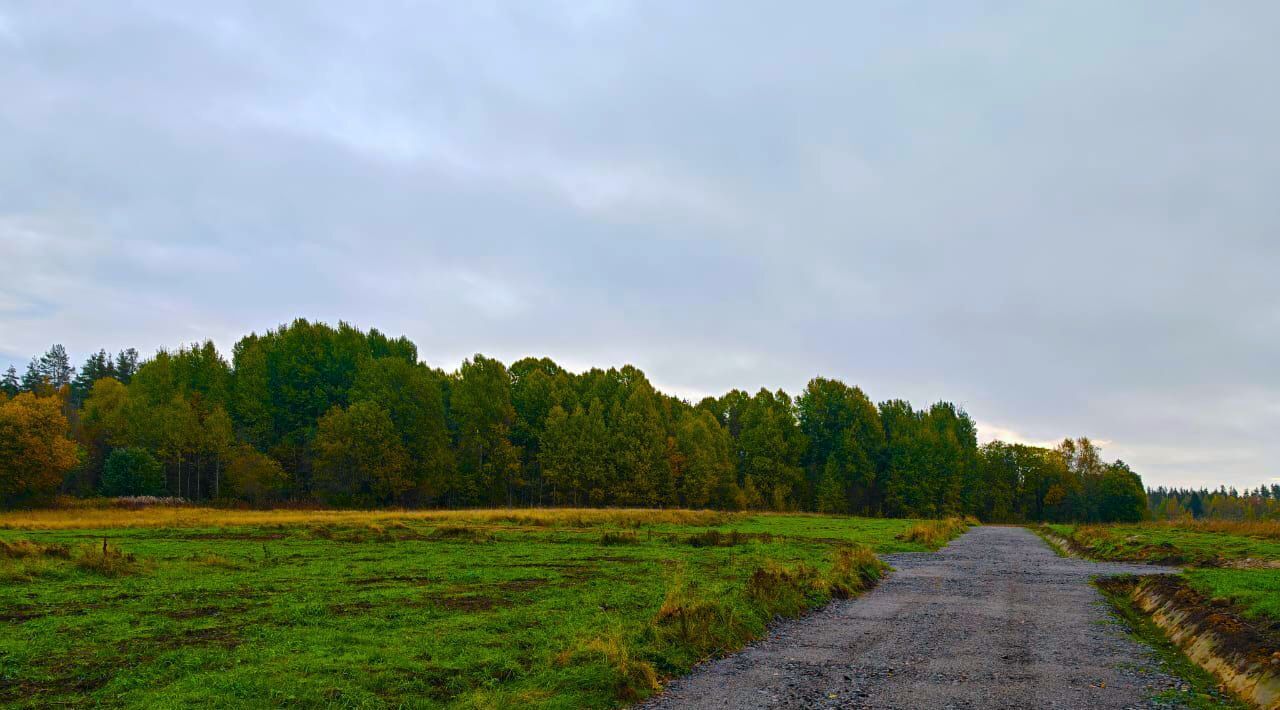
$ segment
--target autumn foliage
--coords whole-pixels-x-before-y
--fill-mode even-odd
[[[68,438],[68,422],[62,411],[62,401],[57,397],[38,397],[32,393],[24,392],[0,404],[0,502],[21,503],[48,498],[56,492],[64,477],[78,462],[78,451],[75,443]]]

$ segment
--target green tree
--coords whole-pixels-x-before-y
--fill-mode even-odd
[[[524,358],[513,363],[509,370],[511,381],[511,397],[516,416],[510,437],[513,444],[521,449],[522,455],[523,479],[528,483],[530,499],[541,503],[545,487],[541,469],[540,444],[551,408],[558,405],[571,412],[577,400],[570,374],[548,358]]]
[[[455,467],[440,384],[433,372],[423,365],[411,363],[400,357],[385,356],[366,361],[360,368],[350,396],[352,402],[370,401],[386,408],[409,458],[407,473],[413,483],[419,502],[435,502],[448,490],[455,473]]]
[[[75,376],[71,384],[72,399],[78,407],[86,400],[89,395],[94,383],[103,378],[115,377],[115,363],[105,350],[101,350],[96,353],[91,354]]]
[[[10,398],[16,396],[22,389],[22,383],[18,376],[16,369],[12,364],[7,369],[2,379],[0,379],[0,391],[2,391]]]
[[[680,422],[676,439],[681,461],[681,473],[678,482],[681,503],[687,507],[698,508],[705,507],[712,503],[727,504],[730,493],[729,485],[734,482],[735,474],[732,455],[732,442],[726,430],[721,426],[712,413],[704,410],[696,410],[686,415]]]
[[[256,505],[260,505],[281,499],[287,489],[288,477],[278,462],[244,443],[234,448],[230,455],[226,472],[227,486],[234,495]]]
[[[28,392],[41,396],[48,396],[52,394],[53,390],[49,376],[44,372],[39,358],[33,358],[29,364],[21,379],[20,387],[21,391]]]
[[[540,444],[540,465],[547,483],[552,489],[553,500],[578,505],[586,502],[601,504],[607,501],[606,488],[614,479],[610,450],[611,443],[603,412],[604,406],[598,399],[592,399],[586,408],[579,406],[570,414],[559,405],[554,405],[548,414]]]
[[[613,462],[616,483],[607,491],[613,501],[627,505],[650,506],[675,503],[675,498],[667,450],[666,430],[660,414],[659,401],[652,387],[640,372],[629,366],[622,369],[629,391],[615,406],[611,430]]]
[[[107,458],[103,470],[101,482],[101,493],[107,496],[158,496],[164,494],[166,485],[163,467],[146,449],[125,447],[113,450]]]
[[[75,373],[75,369],[71,364],[70,358],[62,344],[54,344],[45,354],[40,357],[38,365],[39,371],[42,376],[55,391],[70,384]]]
[[[374,402],[359,401],[344,409],[336,406],[320,419],[315,439],[314,490],[321,498],[332,504],[367,506],[391,503],[411,488],[413,483],[407,472],[408,456],[387,410]]]
[[[1110,465],[1104,465],[1097,488],[1099,519],[1103,522],[1137,522],[1144,518],[1147,508],[1147,497],[1140,478],[1122,460]]]
[[[762,388],[745,407],[739,417],[739,434],[736,439],[738,470],[744,493],[748,490],[747,477],[763,500],[794,503],[793,494],[805,483],[801,462],[808,443],[798,425],[791,398],[783,391],[772,392]]]
[[[843,512],[853,510],[868,513],[878,512],[882,496],[877,484],[886,446],[885,437],[878,410],[861,389],[849,386],[837,380],[814,378],[796,401],[800,429],[808,438],[805,460],[810,486],[816,489],[825,482],[827,500],[822,507]],[[831,497],[831,486],[839,490],[845,502],[837,504]]]
[[[345,323],[333,328],[325,324],[299,319],[262,335],[252,334],[240,340],[233,349],[234,374],[230,410],[234,421],[247,440],[260,450],[273,453],[299,481],[303,489],[309,466],[307,441],[313,436],[317,420],[334,406],[346,407],[361,364],[375,357],[397,357],[411,363],[416,362],[416,349],[404,339],[390,340],[376,331],[366,334]]]
[[[140,362],[139,354],[136,349],[129,348],[119,352],[116,357],[114,368],[116,378],[126,385],[130,383],[134,374],[136,373]]]
[[[456,427],[458,468],[461,475],[459,483],[460,502],[468,503],[505,501],[508,506],[514,502],[515,491],[520,482],[520,451],[510,442],[510,435],[515,419],[515,412],[511,399],[511,384],[506,368],[499,361],[477,354],[472,359],[464,361],[452,385],[450,399],[450,412]]]

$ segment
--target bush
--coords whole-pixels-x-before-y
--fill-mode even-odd
[[[102,494],[109,496],[158,496],[165,494],[166,482],[162,466],[148,451],[138,448],[120,448],[111,452],[105,463],[101,482]]]
[[[226,473],[230,489],[238,496],[256,505],[261,505],[281,498],[288,481],[287,475],[279,463],[274,459],[257,451],[248,445],[241,445],[233,451]]]

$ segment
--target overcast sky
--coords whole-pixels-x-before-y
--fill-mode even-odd
[[[817,373],[861,385],[873,399],[956,400],[978,420],[984,435],[1037,443],[1088,434],[1140,472],[1148,484],[1257,486],[1280,478],[1280,3],[1256,2],[588,2],[291,3],[287,2],[0,2],[0,367],[24,363],[57,341],[78,361],[96,348],[153,350],[211,337],[226,352],[239,336],[302,316],[410,336],[428,363],[452,371],[467,354],[548,355],[572,369],[635,363],[661,388],[692,398],[733,388],[798,390]]]

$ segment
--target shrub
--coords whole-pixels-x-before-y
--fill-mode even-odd
[[[120,448],[112,451],[105,463],[101,482],[102,494],[109,496],[156,496],[165,494],[166,483],[162,466],[148,451],[138,448]]]
[[[247,445],[241,445],[234,450],[225,474],[231,490],[238,496],[257,505],[280,499],[288,482],[288,476],[276,460],[259,452]]]

